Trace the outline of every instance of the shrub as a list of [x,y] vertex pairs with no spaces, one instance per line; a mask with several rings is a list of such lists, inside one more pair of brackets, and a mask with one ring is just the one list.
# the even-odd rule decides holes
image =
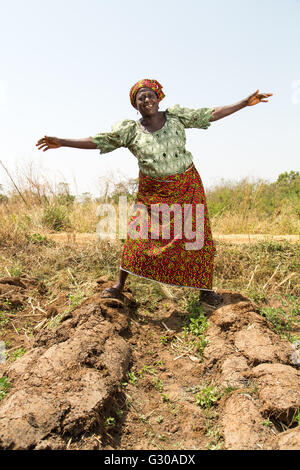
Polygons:
[[43,225],[44,225],[53,230],[57,231],[61,231],[70,227],[71,226],[69,217],[67,213],[67,207],[60,205],[55,204],[53,205],[48,205],[44,206],[42,221]]

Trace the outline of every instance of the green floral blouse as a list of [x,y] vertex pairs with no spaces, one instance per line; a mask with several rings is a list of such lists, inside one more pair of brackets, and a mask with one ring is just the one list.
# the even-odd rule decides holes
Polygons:
[[101,154],[107,153],[121,147],[125,147],[129,149],[138,160],[140,170],[147,175],[153,177],[161,177],[184,172],[193,160],[192,154],[185,149],[186,141],[185,128],[196,128],[207,129],[210,125],[210,121],[214,108],[208,108],[190,109],[176,105],[165,110],[166,122],[162,128],[152,133],[148,132],[141,126],[140,122],[128,119],[117,123],[112,127],[112,132],[106,133],[100,133],[92,137],[98,148]]

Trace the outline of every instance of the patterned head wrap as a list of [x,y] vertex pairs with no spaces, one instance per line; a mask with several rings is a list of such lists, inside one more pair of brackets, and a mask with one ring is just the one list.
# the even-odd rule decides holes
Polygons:
[[131,90],[130,91],[130,99],[132,106],[136,108],[136,102],[135,104],[136,95],[139,89],[142,88],[146,87],[151,89],[155,92],[157,96],[159,101],[161,101],[165,96],[163,92],[162,91],[162,86],[158,81],[149,79],[142,79],[132,86]]

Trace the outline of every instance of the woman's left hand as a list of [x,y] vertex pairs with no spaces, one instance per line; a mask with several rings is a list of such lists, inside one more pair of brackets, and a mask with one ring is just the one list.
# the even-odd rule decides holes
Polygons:
[[247,98],[247,106],[252,106],[257,104],[261,102],[268,102],[268,97],[274,95],[271,93],[259,93],[259,90],[257,90]]

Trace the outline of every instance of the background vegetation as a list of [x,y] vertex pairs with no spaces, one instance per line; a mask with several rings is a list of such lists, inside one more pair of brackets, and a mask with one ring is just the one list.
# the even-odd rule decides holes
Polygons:
[[[102,188],[99,192],[99,197],[93,197],[88,193],[83,194],[79,197],[70,194],[69,185],[63,181],[55,187],[31,171],[18,177],[18,180],[11,178],[11,186],[5,194],[0,184],[0,239],[8,233],[35,233],[55,231],[95,232],[98,221],[97,210],[99,203],[108,202],[115,204],[117,209],[119,196],[126,195],[130,204],[137,192],[138,184],[137,179],[125,180],[116,182],[107,179],[102,181]],[[262,180],[250,183],[247,179],[239,182],[221,181],[218,185],[206,191],[208,207],[213,231],[217,233],[231,234],[300,234],[300,172],[292,171],[280,174],[275,182],[270,183]]]

